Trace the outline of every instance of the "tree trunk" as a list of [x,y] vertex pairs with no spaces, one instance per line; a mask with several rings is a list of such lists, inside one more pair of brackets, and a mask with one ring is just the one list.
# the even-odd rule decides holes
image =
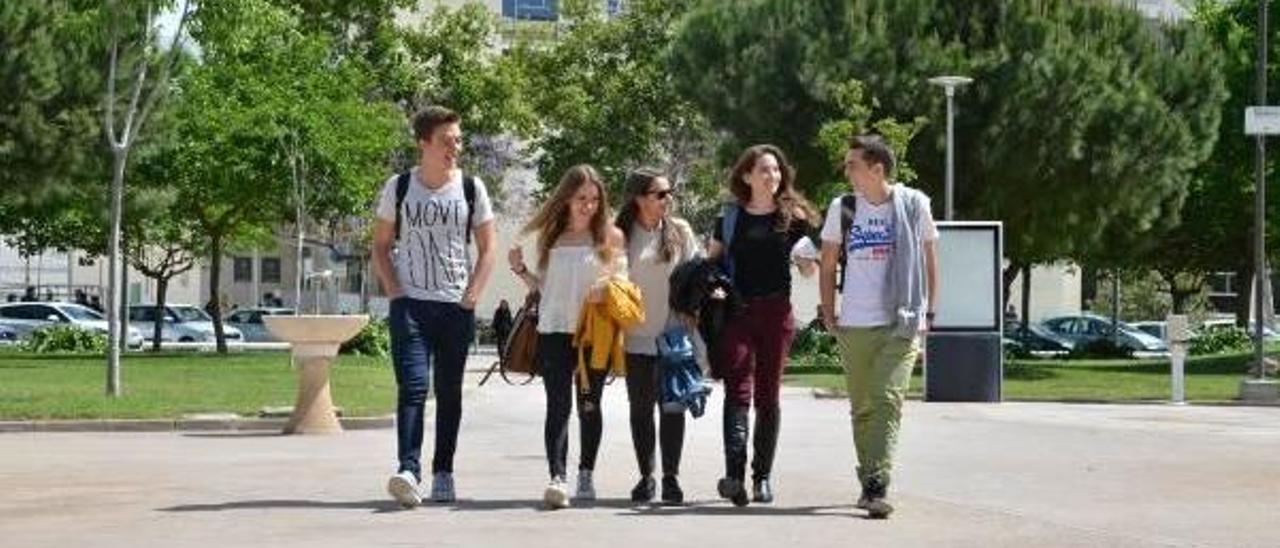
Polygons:
[[1184,315],[1186,312],[1187,304],[1190,299],[1196,292],[1181,290],[1175,288],[1170,291],[1172,306],[1172,313],[1178,315]]
[[370,293],[369,282],[369,263],[368,257],[360,258],[360,271],[361,275],[360,286],[361,306],[360,310],[361,314],[369,314]]
[[213,321],[217,352],[221,354],[227,354],[227,348],[221,308],[220,291],[221,262],[223,249],[221,238],[216,235],[211,241],[210,290],[210,295]]
[[1121,289],[1120,273],[1118,269],[1112,271],[1112,280],[1111,327],[1112,342],[1118,347],[1120,343],[1119,334],[1119,325]]
[[153,339],[152,350],[158,352],[161,347],[161,338],[163,326],[166,319],[165,308],[167,289],[169,278],[157,278],[157,283],[156,300],[154,310]]
[[122,227],[121,240],[121,247],[122,251],[121,262],[121,276],[120,289],[121,293],[120,318],[120,328],[119,339],[117,343],[122,352],[127,352],[129,319],[129,266],[123,255],[123,250],[127,248],[127,235],[123,233]]
[[1234,288],[1236,292],[1235,307],[1236,325],[1247,330],[1250,313],[1250,307],[1253,296],[1253,286],[1252,279],[1254,270],[1251,263],[1237,267],[1235,271]]
[[1098,279],[1097,270],[1091,267],[1085,266],[1081,266],[1081,299],[1080,306],[1081,310],[1090,311],[1094,311],[1096,308]]
[[1012,262],[1002,273],[1002,280],[1004,291],[1003,301],[1001,304],[1001,311],[1007,309],[1011,295],[1010,290],[1013,283],[1021,270],[1028,266],[1022,263]]
[[113,176],[111,188],[110,223],[108,246],[108,301],[105,305],[108,325],[108,335],[106,395],[118,398],[121,394],[120,348],[118,342],[122,335],[120,312],[122,301],[120,293],[120,284],[122,280],[121,261],[121,226],[124,174],[128,151],[124,148],[113,148]]
[[1029,328],[1030,318],[1031,294],[1031,266],[1027,265],[1022,268],[1022,288],[1021,329],[1025,337]]

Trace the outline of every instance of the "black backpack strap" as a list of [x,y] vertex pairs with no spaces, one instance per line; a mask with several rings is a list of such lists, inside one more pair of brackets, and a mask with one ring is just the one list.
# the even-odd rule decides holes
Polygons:
[[402,205],[408,190],[411,177],[411,174],[408,170],[399,174],[397,178],[396,185],[395,218],[395,241],[398,242],[400,238],[402,211]]
[[734,278],[734,264],[732,258],[731,249],[732,243],[736,230],[737,222],[740,211],[740,206],[736,203],[725,203],[722,209],[721,240],[723,245],[721,262],[726,273],[731,280]]
[[465,232],[466,236],[466,244],[470,245],[472,238],[472,223],[475,209],[476,187],[474,176],[464,175],[463,180],[463,185],[464,197],[468,210],[466,218]]
[[840,216],[841,238],[841,244],[839,252],[839,258],[836,283],[837,291],[843,291],[844,274],[847,264],[847,252],[848,244],[847,239],[855,219],[857,200],[855,194],[846,194],[840,197],[841,218]]

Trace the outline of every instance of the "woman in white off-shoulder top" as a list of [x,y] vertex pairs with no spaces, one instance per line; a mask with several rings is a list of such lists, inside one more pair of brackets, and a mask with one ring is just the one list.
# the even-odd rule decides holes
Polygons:
[[[593,293],[597,281],[612,274],[625,272],[626,262],[622,232],[609,224],[610,216],[605,186],[596,170],[587,165],[578,165],[567,171],[549,199],[523,229],[522,235],[537,233],[537,273],[525,265],[522,249],[518,245],[512,248],[508,257],[512,269],[530,288],[541,291],[538,325],[538,357],[547,398],[544,440],[551,479],[543,495],[545,506],[553,509],[567,507],[569,500],[566,477],[566,464],[568,449],[568,422],[574,399],[573,381],[577,352],[572,343],[582,305]],[[602,433],[600,399],[606,372],[589,371],[590,389],[585,397],[580,390],[577,403],[580,428],[581,450],[576,498],[590,500],[596,497],[592,477]]]

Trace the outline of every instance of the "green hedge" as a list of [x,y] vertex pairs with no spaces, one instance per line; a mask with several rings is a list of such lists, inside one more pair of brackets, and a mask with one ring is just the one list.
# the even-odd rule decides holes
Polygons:
[[35,330],[23,347],[27,351],[39,353],[104,353],[107,348],[107,335],[68,325],[55,325]]

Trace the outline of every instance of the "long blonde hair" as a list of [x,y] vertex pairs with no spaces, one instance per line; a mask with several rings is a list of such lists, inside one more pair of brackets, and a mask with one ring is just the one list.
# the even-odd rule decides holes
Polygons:
[[598,191],[598,207],[589,224],[593,246],[602,264],[607,264],[612,260],[613,250],[608,244],[610,210],[605,186],[598,172],[591,165],[579,164],[567,170],[549,198],[527,224],[522,228],[521,234],[526,235],[537,232],[538,266],[539,271],[545,271],[548,263],[551,249],[563,233],[567,230],[571,213],[570,207],[573,197],[583,185],[594,184]]

